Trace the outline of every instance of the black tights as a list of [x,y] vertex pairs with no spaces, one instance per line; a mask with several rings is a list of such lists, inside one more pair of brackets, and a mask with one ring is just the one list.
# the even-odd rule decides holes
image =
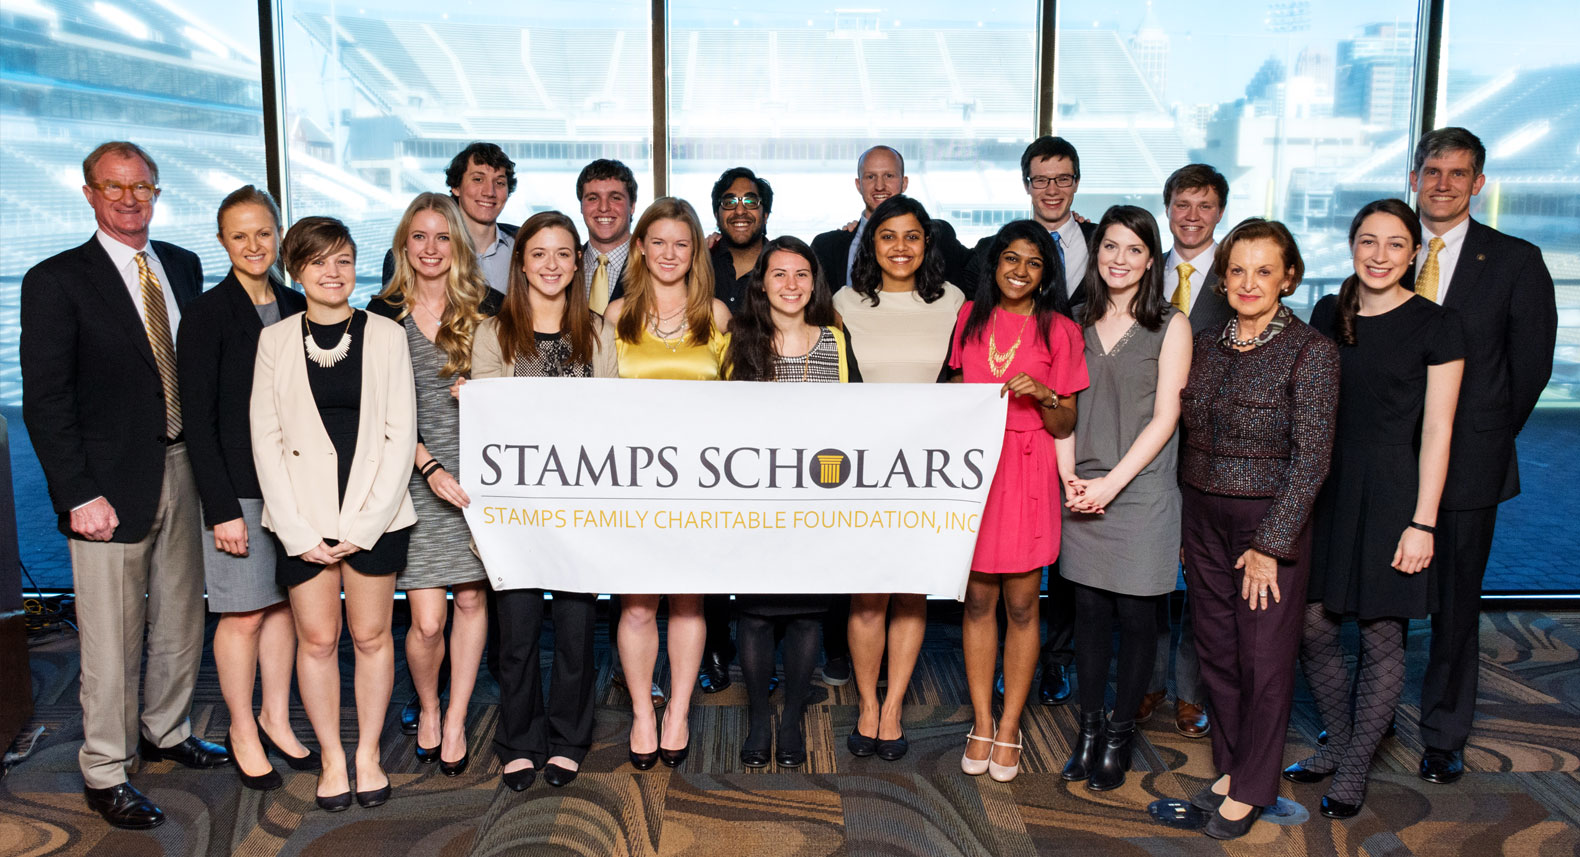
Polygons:
[[1359,621],[1361,650],[1357,675],[1350,676],[1339,635],[1343,617],[1326,610],[1321,602],[1312,602],[1306,608],[1301,655],[1308,684],[1329,735],[1328,743],[1300,764],[1318,772],[1335,772],[1327,796],[1342,803],[1359,804],[1364,799],[1368,774],[1374,754],[1393,716],[1404,682],[1404,640],[1406,623],[1402,619],[1386,618]]
[[1075,588],[1075,647],[1080,706],[1083,714],[1103,711],[1108,673],[1113,654],[1113,625],[1117,616],[1120,628],[1116,693],[1112,719],[1116,724],[1133,721],[1150,679],[1158,641],[1157,620],[1157,596],[1143,597],[1126,595],[1078,584]]
[[738,614],[736,633],[739,658],[749,699],[750,730],[743,749],[769,750],[772,727],[772,709],[769,697],[770,681],[774,673],[776,624],[783,633],[785,675],[784,709],[777,736],[780,751],[798,752],[805,749],[802,720],[812,674],[818,659],[822,614],[762,615],[743,611]]

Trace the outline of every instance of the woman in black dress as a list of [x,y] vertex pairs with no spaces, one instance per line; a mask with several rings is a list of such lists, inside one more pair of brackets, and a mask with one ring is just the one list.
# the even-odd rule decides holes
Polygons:
[[[1310,784],[1333,774],[1334,780],[1320,804],[1323,816],[1346,819],[1359,812],[1373,755],[1392,717],[1404,680],[1404,637],[1408,618],[1423,618],[1436,609],[1437,586],[1432,582],[1433,533],[1447,469],[1453,419],[1463,368],[1464,345],[1457,315],[1401,286],[1400,279],[1411,269],[1422,237],[1417,215],[1399,199],[1383,199],[1364,206],[1348,230],[1355,272],[1337,294],[1317,303],[1311,325],[1340,344],[1341,376],[1336,435],[1330,475],[1316,506],[1312,569],[1301,650],[1305,673],[1330,738],[1314,755],[1285,769],[1285,779]],[[1360,626],[1359,676],[1350,675],[1338,636],[1344,617],[1354,617]]]
[[[288,589],[298,640],[299,691],[323,754],[316,803],[328,812],[347,809],[354,798],[365,808],[385,803],[390,794],[390,782],[380,763],[380,737],[393,684],[392,607],[396,572],[404,567],[411,526],[417,521],[406,484],[417,442],[414,385],[405,331],[390,320],[353,310],[347,302],[355,285],[355,243],[340,220],[312,216],[295,223],[282,244],[288,273],[303,285],[308,309],[262,331],[249,410],[253,454],[264,502],[262,524],[276,536],[277,580]],[[355,647],[358,738],[354,787],[341,741],[339,649],[343,593],[345,618]]]

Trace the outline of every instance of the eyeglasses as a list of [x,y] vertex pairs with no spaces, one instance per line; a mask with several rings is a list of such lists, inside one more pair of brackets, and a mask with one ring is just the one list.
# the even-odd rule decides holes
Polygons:
[[1033,188],[1039,190],[1047,188],[1050,182],[1060,188],[1068,188],[1073,186],[1079,177],[1070,173],[1056,176],[1028,176],[1023,179]]
[[129,189],[136,201],[147,201],[158,195],[160,189],[155,185],[143,181],[132,185],[124,185],[112,182],[91,183],[91,185],[108,201],[119,201]]
[[757,210],[761,205],[761,199],[753,193],[739,196],[732,195],[723,197],[719,203],[720,207],[725,210],[732,210],[738,207],[743,207],[749,210]]

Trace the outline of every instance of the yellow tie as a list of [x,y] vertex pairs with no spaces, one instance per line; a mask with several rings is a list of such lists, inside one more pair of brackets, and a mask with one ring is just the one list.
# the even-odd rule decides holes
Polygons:
[[1189,315],[1191,289],[1190,278],[1196,269],[1187,262],[1182,262],[1177,267],[1179,282],[1170,300],[1171,304],[1182,313]]
[[597,266],[594,272],[589,299],[589,308],[594,312],[602,315],[608,307],[610,289],[609,285],[608,260],[605,254],[599,253],[597,259]]
[[1440,273],[1438,255],[1446,243],[1439,237],[1432,237],[1429,242],[1429,252],[1415,283],[1415,293],[1435,302],[1438,298]]
[[182,425],[174,348],[168,313],[160,282],[149,265],[146,253],[140,251],[135,255],[144,310],[146,331],[162,381],[167,415],[167,438],[173,439],[180,434]]

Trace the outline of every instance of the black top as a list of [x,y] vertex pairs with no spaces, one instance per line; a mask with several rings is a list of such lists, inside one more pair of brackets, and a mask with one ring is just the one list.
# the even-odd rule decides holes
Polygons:
[[734,261],[732,253],[722,238],[710,253],[715,279],[715,297],[726,304],[732,313],[737,313],[750,282],[751,270],[739,277],[735,276]]
[[320,365],[309,356],[305,356],[309,385],[323,425],[336,451],[340,501],[343,501],[354,459],[359,427],[366,314],[354,311],[349,322],[321,325],[308,321],[305,315],[301,317],[301,324],[309,331],[318,347],[327,350],[335,349],[344,333],[350,332],[351,340],[350,350],[344,358],[327,368]]
[[[1463,358],[1465,349],[1458,314],[1415,295],[1385,314],[1355,318],[1356,345],[1339,345],[1342,384],[1339,389],[1337,423],[1331,469],[1316,506],[1312,566],[1307,599],[1324,602],[1329,610],[1366,619],[1385,617],[1423,618],[1436,608],[1437,587],[1430,584],[1435,568],[1408,576],[1390,567],[1401,536],[1413,517],[1417,498],[1419,448],[1429,366]],[[1336,338],[1337,296],[1328,296],[1315,305],[1310,323],[1319,333]]]
[[[258,339],[264,325],[240,281],[231,273],[213,288],[196,298],[185,308],[177,335],[177,360],[182,402],[183,429],[206,524],[210,526],[242,517],[239,498],[262,498],[251,450],[249,407]],[[274,283],[275,307],[283,320],[305,309],[305,299],[299,292]]]

